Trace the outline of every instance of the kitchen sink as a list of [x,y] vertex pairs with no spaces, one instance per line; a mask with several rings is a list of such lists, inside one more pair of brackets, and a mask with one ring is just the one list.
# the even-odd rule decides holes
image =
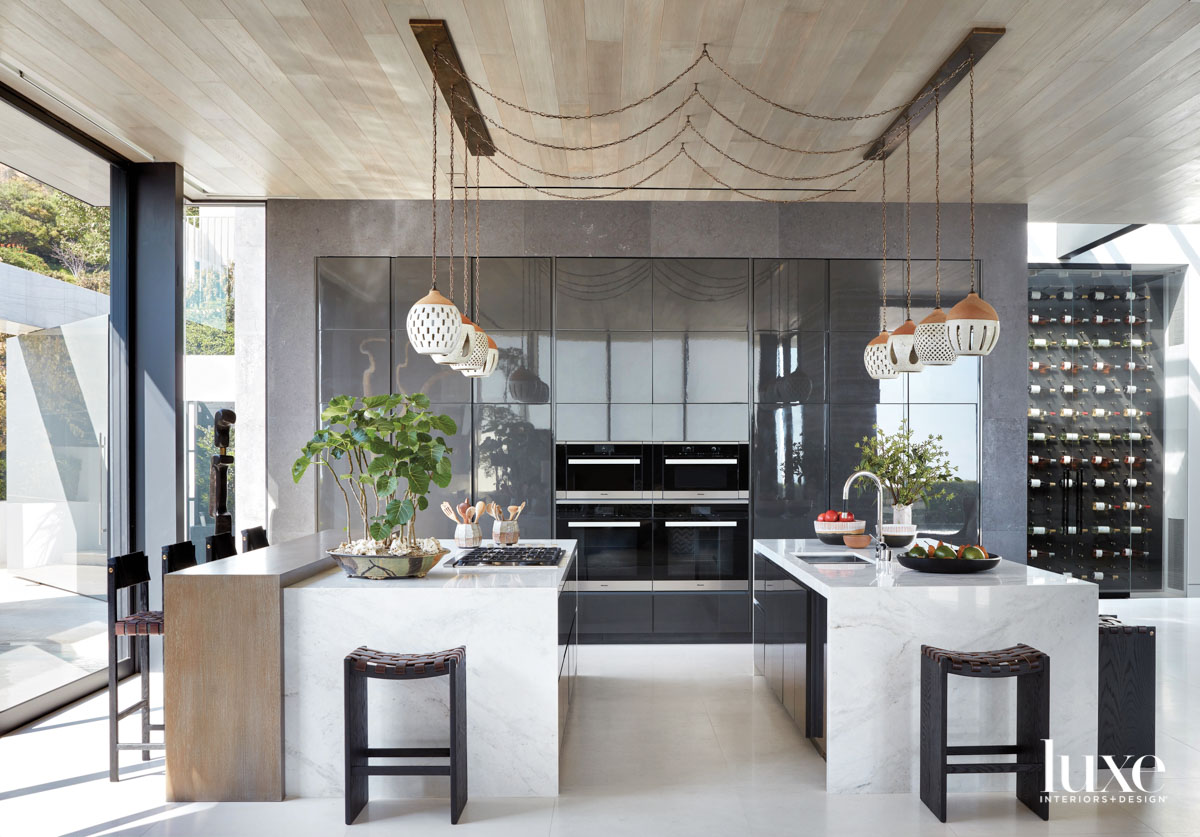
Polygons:
[[812,564],[868,564],[872,562],[853,553],[846,552],[844,553],[791,553],[800,560]]

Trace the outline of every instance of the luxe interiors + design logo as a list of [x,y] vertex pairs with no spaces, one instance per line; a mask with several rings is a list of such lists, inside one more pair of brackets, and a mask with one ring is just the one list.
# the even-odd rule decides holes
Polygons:
[[[1062,754],[1055,759],[1053,739],[1045,739],[1045,784],[1042,798],[1051,802],[1118,803],[1165,803],[1161,782],[1155,782],[1154,775],[1166,773],[1161,756],[1145,755],[1139,757],[1104,755],[1098,757],[1090,755],[1083,756],[1083,777],[1079,787],[1073,787],[1071,779],[1072,756]],[[1098,770],[1107,770],[1108,777],[1101,783]]]

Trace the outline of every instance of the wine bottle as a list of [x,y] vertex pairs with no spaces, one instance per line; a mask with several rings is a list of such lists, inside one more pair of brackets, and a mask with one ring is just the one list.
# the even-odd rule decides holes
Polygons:
[[1043,432],[1033,432],[1028,434],[1027,440],[1031,442],[1047,442],[1047,434]]
[[1059,485],[1065,488],[1072,488],[1076,485],[1076,481],[1071,478],[1067,478],[1060,481]]
[[1091,457],[1091,463],[1094,467],[1105,470],[1111,467],[1111,461],[1109,458],[1098,455]]
[[1092,531],[1097,534],[1112,534],[1115,532],[1119,532],[1119,530],[1107,525],[1095,526]]
[[1129,361],[1123,364],[1123,368],[1127,371],[1133,372],[1142,371],[1150,371],[1151,367],[1147,364],[1139,364],[1134,361]]
[[1098,338],[1093,345],[1099,348],[1108,348],[1112,346],[1112,341],[1107,338]]
[[1061,393],[1066,396],[1072,397],[1076,395],[1078,391],[1074,385],[1068,384],[1064,384],[1061,388]]
[[1093,558],[1100,559],[1107,557],[1115,557],[1115,553],[1101,549],[1093,549],[1091,554]]
[[1063,455],[1058,462],[1063,466],[1069,468],[1078,468],[1082,461],[1077,457],[1073,457],[1069,455]]
[[1031,526],[1028,530],[1029,535],[1039,536],[1052,535],[1058,531],[1053,528],[1048,528],[1044,526]]
[[1114,413],[1104,408],[1095,408],[1092,412],[1093,417],[1098,418],[1104,418],[1111,417]]
[[1065,530],[1065,534],[1074,535],[1078,534],[1078,526],[1068,525]]
[[1052,295],[1044,295],[1042,291],[1038,290],[1031,290],[1029,298],[1032,300],[1040,300],[1044,298],[1052,299],[1055,297]]
[[1057,483],[1053,481],[1044,481],[1040,479],[1034,478],[1028,480],[1029,488],[1035,490],[1045,487],[1053,487],[1057,485]]
[[1093,502],[1092,506],[1092,510],[1098,512],[1107,512],[1112,509],[1112,505],[1102,502]]
[[[1091,293],[1090,298],[1096,301],[1102,301],[1106,299],[1106,293],[1101,290],[1096,290]],[[1087,295],[1084,296],[1087,298]]]
[[1093,387],[1093,393],[1099,395],[1105,395],[1108,391],[1108,386],[1100,384]]
[[1111,444],[1113,441],[1113,437],[1111,433],[1107,432],[1097,432],[1094,437],[1094,441],[1098,444]]
[[1048,460],[1042,457],[1035,455],[1028,456],[1028,463],[1031,467],[1038,468],[1044,468],[1048,465]]
[[1148,528],[1145,528],[1139,525],[1135,525],[1128,527],[1129,534],[1143,534],[1151,532],[1152,530]]
[[1122,510],[1129,511],[1134,511],[1149,510],[1150,506],[1141,504],[1131,501],[1127,501],[1121,504]]
[[1075,320],[1074,316],[1070,314],[1066,314],[1062,316],[1060,321],[1065,325],[1069,325],[1074,324]]
[[1121,550],[1120,553],[1122,557],[1131,558],[1143,558],[1148,557],[1148,552],[1138,549],[1134,549],[1127,547]]
[[1097,325],[1111,324],[1115,321],[1111,318],[1107,318],[1100,314],[1096,314],[1090,320]]
[[1125,408],[1123,411],[1123,416],[1132,418],[1141,417],[1146,414],[1142,410],[1135,408]]
[[1109,374],[1111,371],[1111,366],[1103,361],[1099,360],[1093,363],[1092,368],[1093,370],[1102,374]]
[[1049,340],[1046,338],[1031,338],[1029,342],[1029,347],[1032,349],[1044,349],[1058,346],[1058,342]]
[[1075,419],[1080,414],[1073,408],[1067,407],[1062,409],[1058,413],[1060,417],[1071,419]]
[[1037,361],[1031,361],[1029,365],[1029,371],[1045,375],[1049,369],[1049,365],[1045,363]]
[[1050,387],[1043,387],[1039,384],[1031,384],[1029,387],[1029,391],[1031,395],[1038,395],[1045,391],[1048,393],[1052,393],[1055,391]]
[[1045,419],[1048,415],[1050,411],[1034,407],[1028,408],[1028,417],[1034,419]]
[[1133,477],[1124,479],[1124,486],[1133,490],[1145,489],[1151,486],[1153,482],[1147,481],[1140,481]]
[[1064,300],[1074,300],[1075,296],[1074,292],[1070,290],[1067,290],[1062,293],[1061,298]]
[[1145,325],[1148,321],[1137,317],[1134,315],[1130,314],[1123,317],[1123,322],[1128,325],[1132,326]]
[[1053,558],[1056,553],[1034,548],[1030,548],[1028,557],[1031,559]]
[[1079,369],[1079,365],[1071,361],[1063,361],[1060,365],[1060,369],[1071,374],[1078,374]]
[[1148,435],[1141,432],[1134,431],[1124,434],[1124,438],[1126,441],[1143,443],[1148,441]]
[[1139,337],[1132,337],[1124,342],[1123,346],[1127,348],[1139,349],[1143,349],[1151,345],[1151,342]]
[[1074,444],[1079,443],[1082,441],[1086,441],[1089,437],[1072,431],[1073,432],[1067,432],[1058,437],[1060,441]]
[[1092,488],[1098,490],[1104,490],[1112,485],[1102,478],[1094,478],[1092,481]]
[[1065,337],[1061,344],[1066,348],[1075,349],[1080,347],[1081,343],[1079,338],[1073,337]]
[[1050,317],[1044,317],[1038,314],[1031,314],[1029,317],[1029,321],[1031,325],[1048,325],[1057,322],[1056,318]]
[[1141,457],[1129,455],[1123,458],[1123,463],[1134,469],[1140,470],[1145,468],[1147,462],[1152,461]]
[[1139,391],[1148,394],[1152,391],[1148,388],[1140,389],[1138,386],[1130,384],[1123,387],[1123,392],[1127,395],[1131,396],[1137,394]]

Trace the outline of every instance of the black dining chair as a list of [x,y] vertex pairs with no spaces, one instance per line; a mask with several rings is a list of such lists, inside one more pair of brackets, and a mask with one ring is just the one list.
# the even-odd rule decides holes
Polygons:
[[230,557],[236,555],[237,551],[232,533],[222,533],[207,536],[205,540],[205,563]]
[[269,546],[267,535],[265,528],[260,526],[247,529],[241,531],[241,544],[243,553]]

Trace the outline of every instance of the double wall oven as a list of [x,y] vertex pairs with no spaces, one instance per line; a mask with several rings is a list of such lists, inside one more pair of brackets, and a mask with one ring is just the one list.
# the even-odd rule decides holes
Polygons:
[[578,540],[580,592],[620,592],[747,591],[749,574],[748,445],[732,443],[651,444],[647,443],[559,444],[556,493],[557,537]]

